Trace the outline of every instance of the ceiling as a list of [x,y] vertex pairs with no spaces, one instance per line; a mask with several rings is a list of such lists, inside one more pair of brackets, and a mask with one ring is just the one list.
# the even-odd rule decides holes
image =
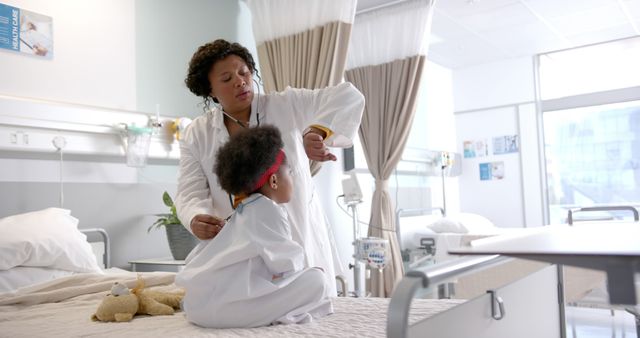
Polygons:
[[[640,35],[640,0],[437,0],[434,11],[428,59],[447,68],[456,69],[502,60],[608,41]],[[397,0],[358,0],[357,12],[402,2]]]

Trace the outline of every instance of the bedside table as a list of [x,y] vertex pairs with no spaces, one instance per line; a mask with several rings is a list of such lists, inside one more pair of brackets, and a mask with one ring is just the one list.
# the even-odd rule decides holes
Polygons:
[[181,271],[185,264],[185,260],[175,260],[170,257],[166,258],[144,259],[134,260],[128,262],[131,266],[131,271],[136,272],[163,271],[176,272]]

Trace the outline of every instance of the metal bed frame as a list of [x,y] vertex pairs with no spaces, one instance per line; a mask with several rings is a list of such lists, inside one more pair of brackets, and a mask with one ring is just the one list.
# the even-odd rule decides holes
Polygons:
[[[561,282],[558,278],[559,267],[554,265],[548,266],[521,279],[495,289],[487,290],[487,293],[441,313],[409,325],[408,319],[411,302],[418,290],[432,288],[456,278],[513,261],[515,259],[497,255],[485,256],[465,257],[408,272],[397,286],[389,305],[387,320],[387,337],[399,338],[412,337],[462,337],[466,336],[485,337],[565,337],[564,316],[564,305]],[[521,292],[532,288],[537,287],[537,292]],[[537,321],[538,325],[531,325],[532,318]],[[457,325],[463,317],[465,325]]]
[[89,240],[89,236],[98,235],[100,236],[101,240],[104,245],[104,253],[102,258],[105,268],[111,268],[110,244],[110,239],[108,233],[104,229],[100,228],[87,228],[78,230],[87,235],[87,240]]

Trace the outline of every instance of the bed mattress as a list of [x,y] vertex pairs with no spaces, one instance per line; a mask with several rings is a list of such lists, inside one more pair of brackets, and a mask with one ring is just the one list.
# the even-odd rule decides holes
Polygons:
[[[162,336],[177,337],[365,337],[385,337],[387,309],[390,299],[378,298],[333,298],[334,313],[311,323],[295,325],[279,325],[259,328],[243,329],[208,329],[195,326],[187,322],[183,314],[179,312],[172,316],[139,316],[127,323],[114,323],[92,322],[90,318],[114,281],[124,282],[131,288],[135,283],[136,274],[120,272],[116,274],[81,274],[64,277],[45,283],[21,289],[15,292],[0,294],[0,331],[2,336],[11,337],[63,337],[86,336],[109,337],[158,337]],[[412,305],[410,323],[426,318],[462,303],[460,300],[415,299]],[[165,272],[141,273],[147,286],[168,291],[177,289],[173,282],[175,274]]]

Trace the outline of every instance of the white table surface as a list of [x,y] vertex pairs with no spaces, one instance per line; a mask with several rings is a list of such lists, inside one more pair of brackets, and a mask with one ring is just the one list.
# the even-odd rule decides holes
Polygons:
[[184,265],[186,261],[182,260],[174,260],[174,259],[170,257],[165,257],[167,258],[158,258],[146,259],[132,260],[127,263],[132,264],[138,264],[159,265]]
[[185,260],[176,260],[171,257],[167,257],[165,258],[158,258],[144,259],[132,260],[128,262],[131,265],[132,271],[136,272],[139,271],[149,271],[150,269],[153,271],[172,271],[174,272],[182,270],[185,264]]
[[555,225],[536,228],[524,229],[516,234],[510,234],[477,240],[472,242],[472,246],[448,250],[451,254],[474,255],[483,255],[496,254],[557,264],[561,264],[606,271],[609,282],[608,286],[611,302],[618,304],[637,304],[638,300],[635,284],[635,274],[640,272],[640,223],[620,222],[599,222],[597,223],[566,225]]
[[585,255],[628,256],[640,256],[640,223],[628,223],[600,222],[602,223],[577,224],[573,226],[563,225],[554,225],[535,228],[526,228],[514,233],[475,240],[470,247],[464,247],[448,250],[452,254],[496,254],[515,255],[538,254]]

